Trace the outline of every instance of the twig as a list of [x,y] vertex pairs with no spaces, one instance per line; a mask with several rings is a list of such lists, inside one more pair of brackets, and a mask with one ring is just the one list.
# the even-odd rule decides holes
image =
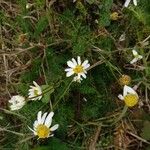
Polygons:
[[131,135],[137,139],[141,141],[150,145],[150,142],[149,142],[146,140],[142,138],[137,135],[134,134],[134,133],[127,131],[127,133]]
[[89,146],[88,150],[95,150],[96,148],[96,144],[101,130],[101,126],[97,126],[99,127],[97,128],[95,133],[89,145]]
[[97,66],[105,62],[101,60],[97,62],[88,68],[87,71],[88,71]]

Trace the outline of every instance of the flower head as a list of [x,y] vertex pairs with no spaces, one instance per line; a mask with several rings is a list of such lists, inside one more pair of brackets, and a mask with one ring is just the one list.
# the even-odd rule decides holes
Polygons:
[[119,81],[118,79],[119,84],[124,86],[125,85],[129,85],[131,81],[131,77],[127,75],[122,75],[119,79]]
[[134,89],[126,85],[125,84],[123,91],[123,95],[119,94],[121,95],[118,95],[118,98],[122,100],[124,100],[125,104],[129,107],[133,107],[134,106],[138,103],[138,99],[139,99],[138,95]]
[[118,13],[119,12],[113,12],[112,14],[111,12],[110,19],[114,21],[115,21],[119,19],[120,17]]
[[134,58],[130,63],[131,64],[138,62],[137,61],[142,59],[143,57],[141,54],[140,56],[136,50],[132,50],[132,51]]
[[42,115],[42,111],[39,111],[37,115],[37,120],[35,121],[33,125],[33,129],[32,130],[29,126],[29,128],[34,134],[35,135],[39,137],[40,138],[46,138],[51,137],[55,134],[51,133],[56,130],[59,126],[58,124],[53,125],[55,126],[50,127],[52,122],[52,118],[54,114],[54,112],[50,112],[49,115],[47,112]]
[[[31,97],[31,100],[40,100],[42,97],[41,93],[42,95],[42,90],[40,86],[34,81],[33,82],[34,86],[30,86],[29,93],[28,94],[30,99]],[[38,97],[38,95],[39,95],[39,96]]]
[[70,68],[65,69],[66,73],[67,71],[66,76],[69,77],[74,74],[77,75],[74,77],[74,81],[80,81],[81,83],[82,77],[85,78],[86,78],[87,71],[86,70],[90,65],[88,62],[88,60],[86,60],[82,63],[81,64],[81,59],[79,55],[77,58],[77,62],[73,57],[72,60],[67,62],[67,64]]
[[25,104],[25,97],[19,95],[15,95],[14,97],[13,95],[9,101],[10,105],[10,109],[13,110],[18,110],[22,108]]
[[[124,7],[128,7],[129,3],[132,1],[130,0],[126,0],[124,4]],[[133,0],[133,3],[136,7],[137,5],[137,0]]]

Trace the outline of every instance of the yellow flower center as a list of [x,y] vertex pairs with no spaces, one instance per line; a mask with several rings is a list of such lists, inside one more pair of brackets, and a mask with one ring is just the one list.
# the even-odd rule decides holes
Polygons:
[[132,107],[136,105],[138,102],[138,96],[135,94],[127,94],[124,98],[125,103],[128,107]]
[[73,69],[74,73],[76,73],[77,74],[83,72],[84,70],[83,66],[82,65],[78,65]]
[[129,85],[131,81],[131,77],[127,75],[122,75],[119,79],[119,84],[123,86],[125,85]]
[[113,12],[110,16],[111,20],[114,20],[115,21],[119,19],[120,17],[118,13],[117,12]]
[[36,96],[40,95],[38,93],[38,90],[36,88],[34,91],[34,95]]
[[40,124],[38,125],[36,131],[37,129],[37,134],[39,137],[40,138],[47,138],[49,136],[50,130],[46,125]]

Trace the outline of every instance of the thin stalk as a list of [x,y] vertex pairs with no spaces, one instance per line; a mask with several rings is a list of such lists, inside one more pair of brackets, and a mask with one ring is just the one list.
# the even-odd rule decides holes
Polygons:
[[121,120],[125,115],[128,109],[129,108],[125,105],[119,117],[115,120],[113,124],[115,124]]

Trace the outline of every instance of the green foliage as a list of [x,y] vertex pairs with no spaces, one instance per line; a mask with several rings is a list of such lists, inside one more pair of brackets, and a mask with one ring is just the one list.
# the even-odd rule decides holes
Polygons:
[[[29,126],[30,124],[32,128],[32,126],[34,121],[36,120],[38,111],[43,110],[43,108],[47,108],[47,106],[40,101],[37,101],[33,103],[32,102],[31,100],[29,103],[28,101],[28,104],[23,107],[18,113],[19,114],[26,118],[27,119],[21,118],[20,117],[21,121],[26,122]],[[29,133],[29,130],[28,131]]]
[[53,86],[46,85],[42,85],[41,88],[44,93],[45,93],[42,98],[41,101],[44,103],[48,103],[50,100],[50,96],[54,91],[54,90]]
[[32,64],[32,71],[30,71],[24,72],[26,73],[21,76],[21,78],[22,82],[26,83],[30,83],[36,79],[38,78],[40,70],[41,70],[40,65],[41,67],[41,59],[34,59],[33,63]]
[[43,30],[48,26],[48,24],[47,17],[43,16],[39,19],[39,20],[35,26],[35,29],[33,37],[36,39],[38,39],[38,38]]
[[113,1],[111,0],[106,0],[108,1],[102,0],[102,5],[101,3],[102,8],[100,10],[100,17],[99,22],[100,26],[109,26],[110,24],[110,11],[112,4]]
[[144,123],[144,127],[143,127],[141,135],[142,137],[143,138],[147,140],[150,140],[150,129],[149,131],[150,127],[150,121],[145,121]]
[[64,150],[69,150],[69,148],[68,148],[66,143],[63,142],[57,138],[52,138],[54,139],[51,139],[48,145],[49,146],[43,146],[37,147],[31,150],[49,150],[47,149],[56,150],[61,150],[59,149]]
[[95,0],[86,0],[89,4],[92,4],[97,1]]
[[76,8],[85,16],[87,15],[87,12],[84,5],[80,2],[77,2]]
[[18,93],[20,93],[25,96],[26,96],[26,95],[28,92],[29,86],[27,84],[23,83],[20,84],[16,86],[16,91],[17,89]]
[[150,150],[150,146],[149,145],[146,149],[146,150]]
[[59,127],[59,132],[57,133],[58,137],[60,137],[62,139],[68,138],[67,137],[68,126],[71,120],[71,118],[74,118],[74,107],[72,103],[73,102],[67,102],[67,104],[62,103],[62,104],[59,105],[59,109],[57,110],[57,114],[59,114],[55,116],[55,121],[58,122],[59,122],[60,128]]
[[[80,20],[76,20],[73,15],[71,11],[67,10],[67,12],[66,10],[62,16],[61,15],[60,21],[62,21],[62,25],[63,29],[65,35],[64,36],[68,38],[70,41],[71,39],[72,45],[72,50],[73,48],[72,52],[75,56],[79,55],[82,56],[86,51],[87,53],[88,49],[92,42],[93,38],[91,33],[90,30],[89,26],[87,26],[83,25],[83,24]],[[66,26],[65,27],[66,22],[68,24],[69,28]]]

